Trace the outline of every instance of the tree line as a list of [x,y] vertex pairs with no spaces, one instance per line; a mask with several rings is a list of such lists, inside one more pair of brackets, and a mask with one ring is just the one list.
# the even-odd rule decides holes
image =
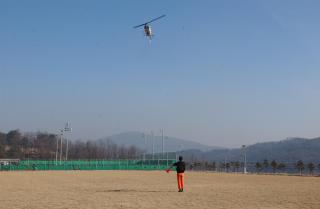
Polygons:
[[[250,172],[263,173],[288,173],[288,172],[292,173],[297,172],[301,175],[305,172],[313,176],[315,172],[318,168],[318,172],[320,172],[320,162],[319,164],[311,162],[306,163],[301,160],[294,162],[289,163],[277,162],[275,159],[270,162],[266,159],[261,162],[255,162],[257,163],[249,162],[245,165]],[[188,169],[193,170],[205,170],[223,172],[243,172],[244,166],[244,162],[237,161],[225,162],[218,162],[212,161],[214,162],[202,161],[187,162]]]
[[[54,160],[56,157],[58,147],[58,153],[62,152],[61,157],[65,160],[67,145],[66,140],[63,140],[62,146],[62,150],[60,150],[60,136],[53,134],[41,132],[35,133],[22,133],[18,130],[13,130],[6,133],[0,132],[0,158],[15,158],[23,160],[27,159],[42,160]],[[108,142],[102,141],[79,141],[69,141],[68,146],[68,160],[73,160],[84,159],[88,160],[99,159],[134,159],[142,154],[143,151],[133,146],[127,147],[123,146],[119,146],[109,141]]]
[[316,165],[318,164],[312,162],[306,163],[301,160],[298,161],[294,163],[285,164],[285,163],[278,162],[275,160],[273,160],[269,163],[267,159],[266,159],[262,162],[256,162],[255,165],[256,171],[259,173],[264,170],[268,169],[270,167],[272,168],[272,172],[274,173],[278,171],[283,172],[287,167],[297,170],[301,176],[304,170],[308,170],[309,175],[313,175],[316,168],[318,166],[319,171],[320,169],[320,164]]

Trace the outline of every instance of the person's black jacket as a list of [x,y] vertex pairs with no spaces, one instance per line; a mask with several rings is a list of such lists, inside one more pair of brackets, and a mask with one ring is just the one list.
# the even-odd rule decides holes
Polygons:
[[185,162],[181,161],[179,161],[175,163],[172,165],[176,167],[177,174],[178,173],[184,173],[185,169]]

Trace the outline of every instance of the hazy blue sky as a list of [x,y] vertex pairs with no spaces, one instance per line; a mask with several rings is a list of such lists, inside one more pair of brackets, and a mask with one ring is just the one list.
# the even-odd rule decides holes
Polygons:
[[[46,131],[54,133],[67,121],[71,122],[73,129],[72,138],[94,139],[126,131],[158,132],[163,127],[166,135],[188,139],[211,145],[235,147],[260,141],[278,140],[294,136],[315,137],[320,135],[320,26],[320,0],[280,0],[206,0],[146,1],[102,0],[34,1],[0,0],[0,131],[7,131],[18,128],[23,131]],[[131,28],[163,14],[168,16],[152,24],[155,37],[150,45],[140,29]]]

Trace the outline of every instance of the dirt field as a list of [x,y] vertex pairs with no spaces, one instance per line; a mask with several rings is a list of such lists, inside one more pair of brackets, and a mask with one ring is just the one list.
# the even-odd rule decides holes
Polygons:
[[35,171],[25,171],[23,172],[0,172],[0,209],[94,209],[107,208],[118,209],[122,208],[139,209],[158,209],[162,208],[169,209],[177,209],[181,208],[188,209],[234,209],[320,209],[320,177],[312,177],[282,176],[260,175],[226,174],[198,172],[187,172],[185,178],[185,192],[177,193],[176,174],[172,172],[168,174],[163,171]]

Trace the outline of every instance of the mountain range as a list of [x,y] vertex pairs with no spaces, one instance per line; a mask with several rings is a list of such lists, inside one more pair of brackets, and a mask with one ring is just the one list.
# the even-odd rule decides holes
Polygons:
[[[230,149],[219,147],[209,146],[187,140],[165,136],[164,139],[164,152],[177,152],[185,157],[186,160],[201,160],[221,162],[226,161],[242,161],[245,151],[248,162],[252,162],[263,161],[264,159],[273,160],[284,162],[296,162],[299,160],[306,162],[311,162],[320,163],[320,137],[311,139],[301,138],[292,138],[279,141],[258,143],[246,146],[245,150],[240,148]],[[145,134],[138,132],[127,132],[115,135],[99,140],[106,142],[111,141],[117,145],[134,146],[140,149],[145,150],[149,153],[152,153],[152,146],[154,143],[154,152],[157,153],[162,152],[162,136],[154,136]]]
[[235,161],[243,161],[245,152],[247,161],[253,163],[258,162],[261,162],[266,159],[270,161],[275,160],[278,162],[294,163],[300,160],[307,162],[320,163],[320,137],[318,138],[309,139],[301,138],[294,138],[283,140],[276,142],[270,142],[258,143],[248,146],[244,149],[215,149],[208,151],[204,152],[196,149],[190,150],[186,150],[179,153],[184,155],[186,159],[192,160],[196,158],[196,159],[201,160],[221,162],[228,161],[228,162]]
[[[154,149],[154,153],[158,153],[162,152],[162,136],[154,136],[151,134],[145,134],[145,133],[130,131],[132,132],[126,132],[110,136],[99,140],[103,142],[112,142],[120,146],[134,146],[142,150],[144,150],[151,154]],[[164,148],[164,152],[175,152],[184,150],[195,149],[202,151],[208,151],[214,149],[219,149],[219,147],[210,146],[195,142],[183,139],[175,138],[176,137],[163,136]]]

